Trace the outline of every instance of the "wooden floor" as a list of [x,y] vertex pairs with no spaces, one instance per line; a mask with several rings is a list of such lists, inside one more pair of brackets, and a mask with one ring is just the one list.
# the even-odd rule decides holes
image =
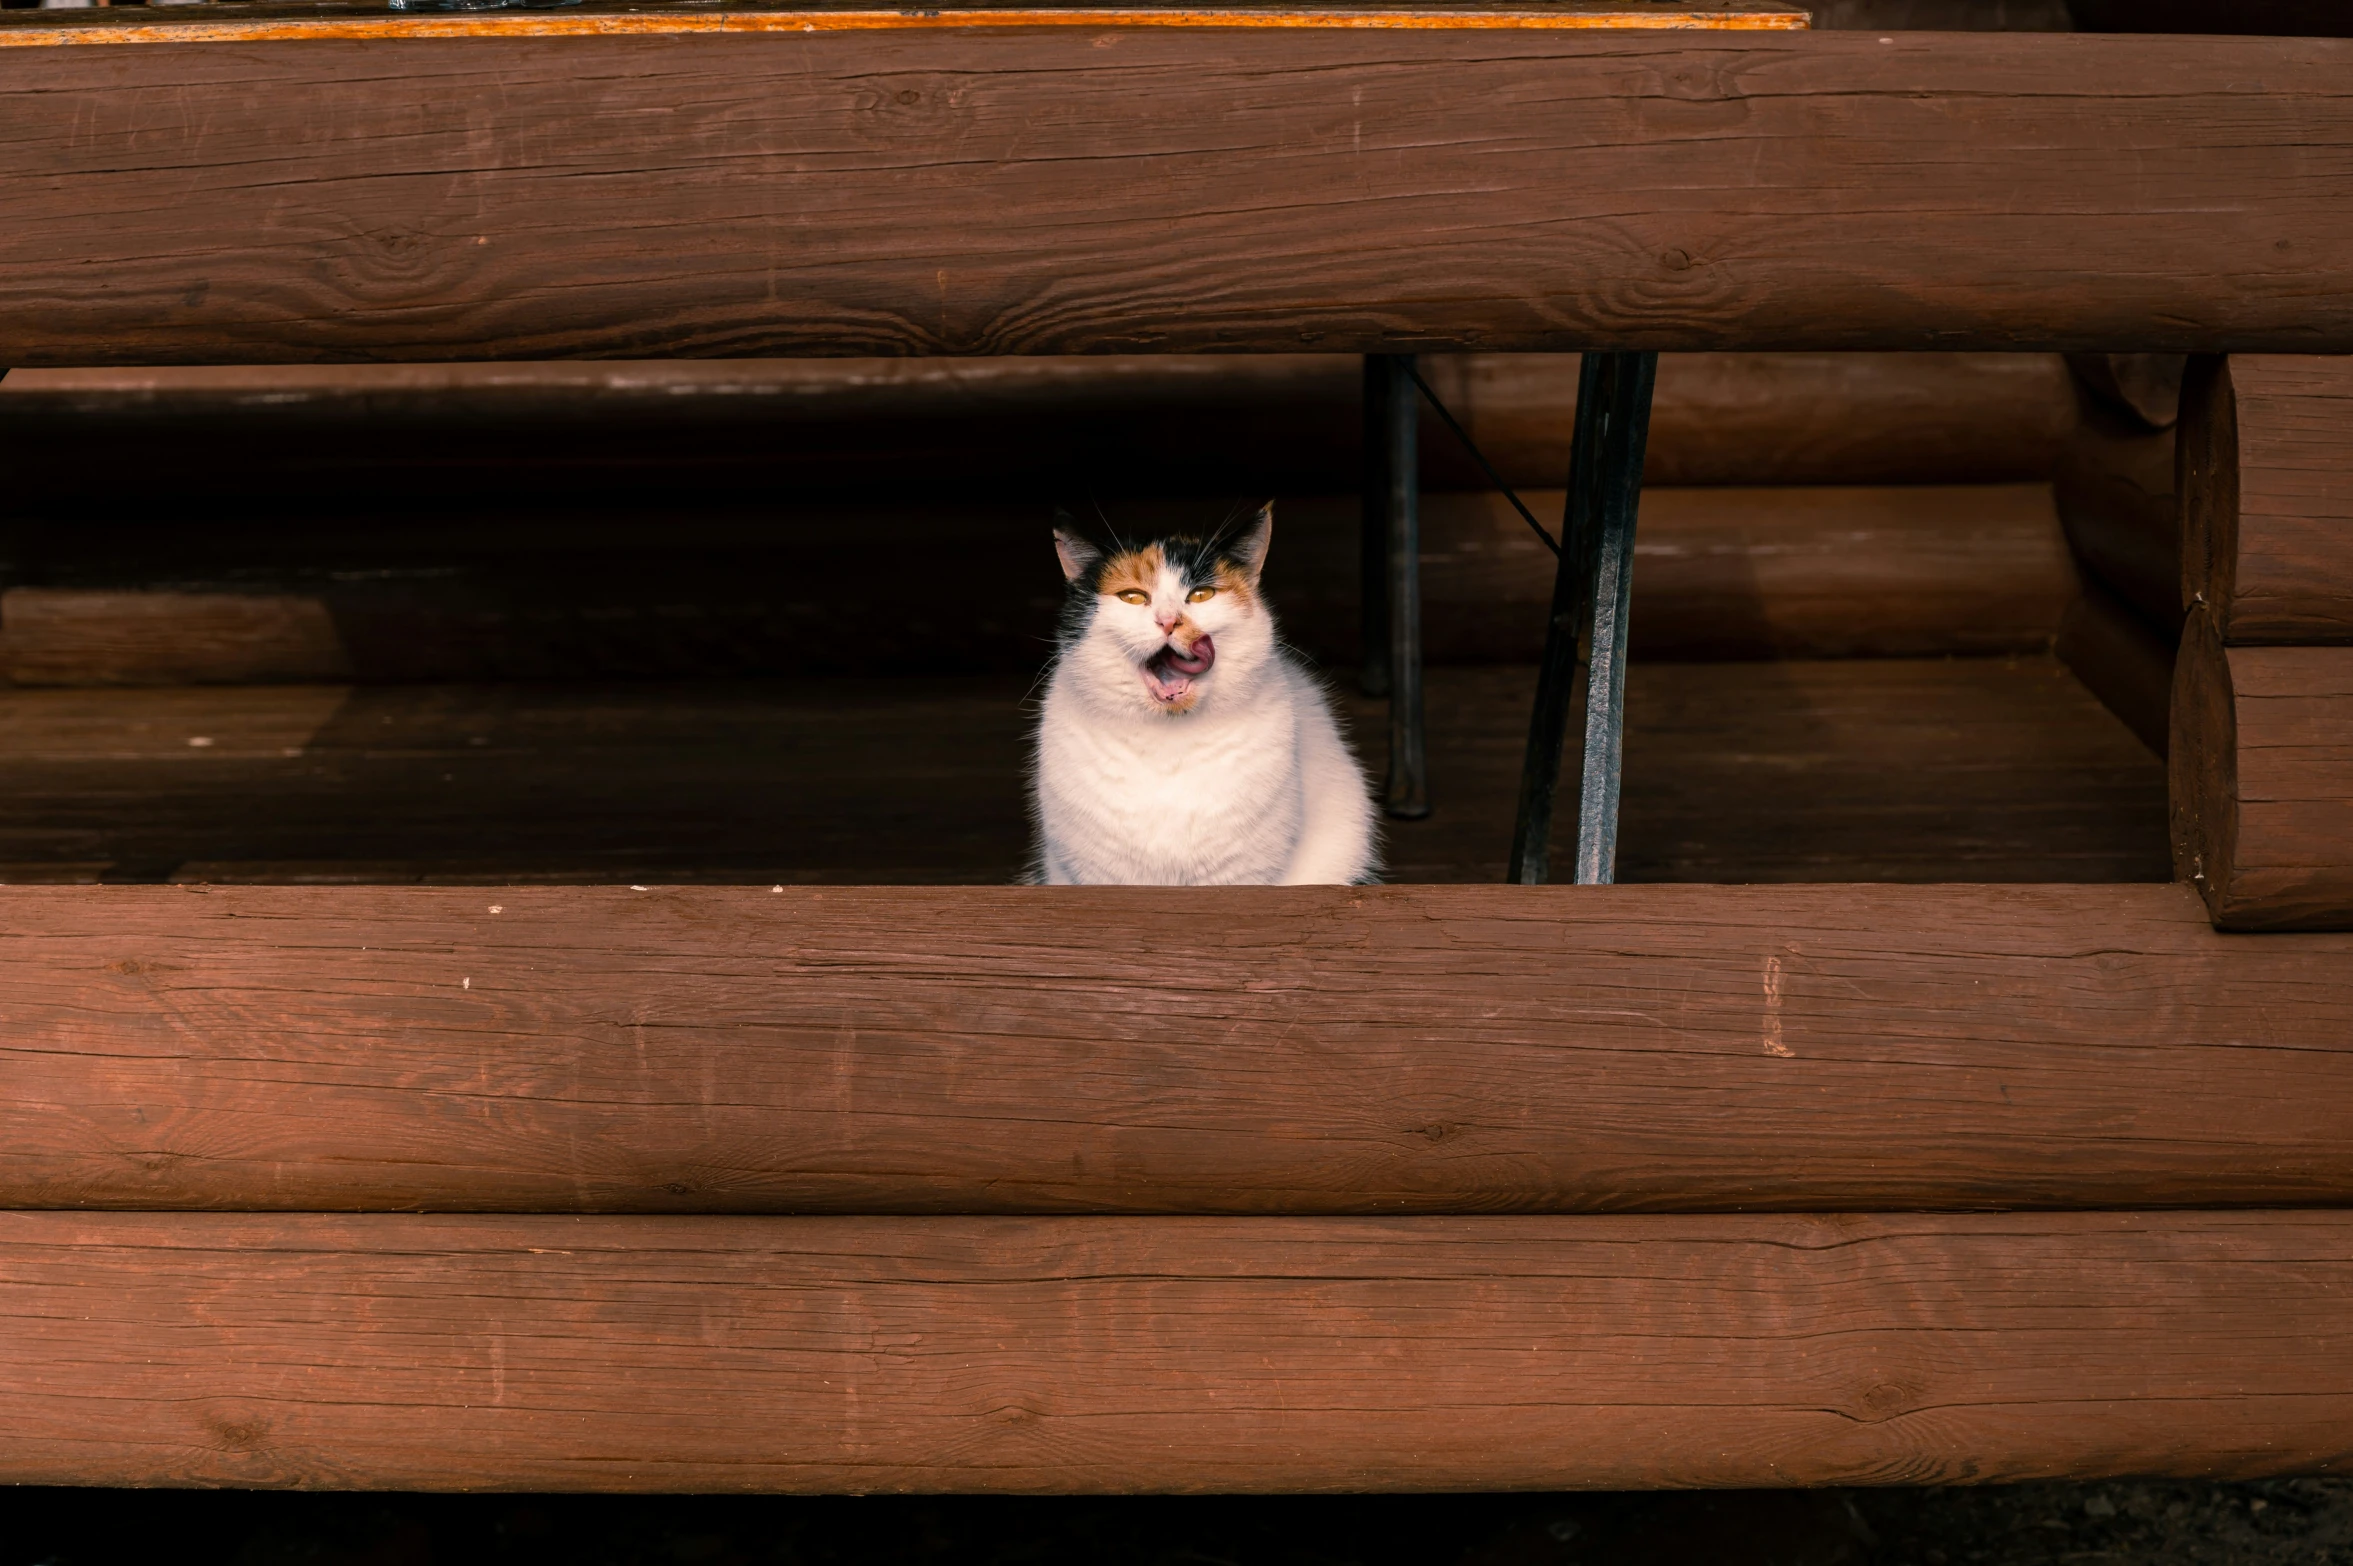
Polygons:
[[[132,690],[0,690],[0,880],[11,882],[603,882],[993,883],[1014,877],[1027,850],[1023,792],[1028,686],[1018,678],[937,678],[563,685],[202,687]],[[1632,881],[2123,881],[2168,879],[2163,766],[2052,660],[2018,659],[1637,665],[1631,681],[1621,879]],[[1389,828],[1390,880],[1426,882],[1501,880],[1533,674],[1517,667],[1430,672],[1433,817]],[[1382,708],[1347,700],[1371,765],[1381,765]]]

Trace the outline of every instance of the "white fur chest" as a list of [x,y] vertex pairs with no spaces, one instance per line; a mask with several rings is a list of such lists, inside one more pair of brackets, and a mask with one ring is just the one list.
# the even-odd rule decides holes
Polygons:
[[1296,702],[1279,676],[1260,700],[1182,716],[1103,714],[1068,687],[1059,672],[1047,689],[1039,735],[1038,799],[1048,880],[1088,884],[1228,884],[1280,879],[1300,838],[1305,808]]

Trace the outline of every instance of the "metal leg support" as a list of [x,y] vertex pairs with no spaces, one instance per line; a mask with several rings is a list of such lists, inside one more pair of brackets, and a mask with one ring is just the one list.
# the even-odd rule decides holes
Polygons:
[[1650,352],[1583,355],[1562,545],[1522,780],[1511,860],[1510,881],[1531,886],[1548,881],[1553,805],[1574,703],[1582,711],[1573,766],[1579,781],[1575,883],[1604,885],[1614,879],[1620,781],[1624,681],[1633,545],[1657,357]]
[[1416,386],[1407,371],[1412,356],[1386,356],[1383,442],[1386,489],[1386,593],[1388,616],[1389,765],[1383,792],[1385,814],[1398,819],[1421,819],[1431,813],[1427,796],[1418,521],[1418,437],[1420,408]]
[[1363,361],[1362,397],[1363,417],[1360,559],[1361,572],[1360,617],[1362,660],[1361,687],[1366,697],[1383,698],[1389,695],[1389,596],[1388,592],[1389,472],[1387,430],[1393,365],[1390,355],[1365,355]]

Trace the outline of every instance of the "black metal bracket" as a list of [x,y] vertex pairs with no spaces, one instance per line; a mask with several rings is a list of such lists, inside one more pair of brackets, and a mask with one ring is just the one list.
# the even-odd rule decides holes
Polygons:
[[1420,820],[1428,815],[1420,576],[1419,572],[1418,379],[1411,355],[1367,355],[1364,381],[1366,477],[1363,518],[1365,690],[1389,698],[1388,767],[1381,800],[1387,816]]
[[1605,885],[1614,879],[1621,774],[1625,670],[1633,549],[1657,356],[1651,353],[1588,353],[1583,355],[1566,504],[1552,603],[1521,784],[1508,879],[1530,886],[1547,882],[1554,804],[1573,701],[1584,719],[1577,727],[1578,824],[1574,882]]

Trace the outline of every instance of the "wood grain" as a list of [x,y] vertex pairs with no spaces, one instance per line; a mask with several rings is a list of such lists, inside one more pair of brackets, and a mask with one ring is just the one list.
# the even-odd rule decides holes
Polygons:
[[2353,359],[2261,355],[2199,360],[2185,386],[2181,460],[2185,601],[2205,602],[2221,640],[2233,644],[2300,644],[2353,642]]
[[2339,1212],[2148,1215],[1333,1220],[485,1218],[0,1214],[1,1478],[14,1483],[420,1489],[1087,1492],[1476,1490],[1980,1482],[2047,1476],[2332,1474],[2353,1459],[2353,1219]]
[[2186,624],[2174,686],[2171,773],[2176,872],[2199,887],[2219,926],[2228,929],[2353,929],[2353,647],[2225,647],[2210,616],[2201,607]]
[[2251,944],[2217,935],[2186,888],[1631,887],[1537,893],[1494,887],[1336,890],[577,888],[11,888],[1,893],[0,1202],[10,1207],[879,1212],[1383,1212],[2167,1206],[2353,1201],[2352,939],[2293,935]]
[[297,46],[12,50],[1,63],[0,363],[15,365],[301,360],[1185,351],[1952,348],[2323,352],[2353,347],[2353,44],[2304,40],[1757,33],[1729,36],[1515,32],[1002,29],[700,37],[320,41]]

